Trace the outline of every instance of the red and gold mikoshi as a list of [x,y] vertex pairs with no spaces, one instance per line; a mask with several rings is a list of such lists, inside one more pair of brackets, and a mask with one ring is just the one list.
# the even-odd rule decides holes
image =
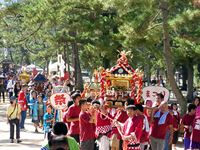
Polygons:
[[25,71],[23,71],[20,75],[19,73],[19,78],[22,83],[24,84],[29,82],[30,80],[30,75]]
[[96,70],[95,69],[93,74],[94,80],[94,82],[98,82],[99,78],[99,72]]
[[134,99],[137,104],[140,103],[141,98],[142,94],[143,79],[143,75],[142,71],[141,71],[138,69],[136,69],[133,74],[132,78],[133,78],[131,81],[131,86],[132,84],[131,89],[131,93],[130,97]]
[[100,96],[103,100],[105,96],[105,94],[106,90],[105,92],[106,88],[105,90],[106,78],[106,73],[104,69],[105,68],[100,68],[101,75],[100,84],[101,87]]
[[87,83],[84,85],[84,89],[82,93],[81,94],[81,98],[85,98],[86,96],[90,85]]
[[135,94],[136,90],[136,84],[135,83],[137,79],[137,74],[136,76],[135,70],[132,76],[131,85],[131,92],[130,97],[133,99],[137,98],[136,97],[136,92]]
[[140,103],[142,94],[143,78],[143,72],[141,71],[139,71],[138,74],[137,78],[138,76],[137,80],[138,78],[138,87],[136,101],[138,103]]
[[[128,60],[126,56],[127,53],[123,51],[120,55],[121,57],[117,60],[117,64],[110,69],[104,70],[106,69],[103,69],[99,70],[100,74],[100,96],[103,100],[106,96],[106,100],[113,101],[113,106],[116,103],[120,102],[124,103],[128,97],[130,97],[136,101],[138,103],[139,103],[141,99],[143,82],[143,80],[142,82],[143,76],[142,72],[138,69],[135,70],[129,65]],[[98,72],[96,70],[94,74],[97,76]]]

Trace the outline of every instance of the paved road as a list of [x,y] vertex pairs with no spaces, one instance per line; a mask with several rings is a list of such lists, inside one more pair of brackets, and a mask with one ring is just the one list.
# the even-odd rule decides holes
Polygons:
[[[32,150],[36,150],[40,149],[41,146],[44,141],[43,138],[44,137],[42,132],[43,131],[39,130],[40,133],[34,133],[34,128],[32,123],[31,122],[31,118],[30,120],[29,116],[25,123],[26,132],[22,131],[21,133],[21,137],[22,143],[18,144],[16,142],[14,143],[9,143],[9,126],[10,125],[6,124],[6,114],[5,116],[7,105],[8,107],[8,102],[5,103],[0,103],[0,150],[2,149],[9,150],[14,150],[12,149],[19,150],[29,149]],[[179,144],[177,150],[183,150],[182,145],[183,144]]]
[[38,150],[41,146],[44,140],[43,141],[43,137],[44,137],[42,132],[40,129],[40,133],[34,133],[34,128],[32,122],[31,124],[31,120],[28,116],[28,118],[25,125],[26,130],[25,132],[21,131],[20,135],[21,137],[22,143],[18,144],[16,142],[14,143],[8,143],[10,142],[9,137],[9,124],[6,123],[6,116],[5,114],[8,103],[8,102],[5,104],[0,103],[0,149],[11,150],[15,149],[16,150],[20,149],[21,150],[27,149],[34,150]]

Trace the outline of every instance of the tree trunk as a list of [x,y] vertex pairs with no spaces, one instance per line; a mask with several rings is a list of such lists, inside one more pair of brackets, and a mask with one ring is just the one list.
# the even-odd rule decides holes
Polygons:
[[164,49],[164,56],[167,69],[167,75],[169,82],[176,97],[178,102],[181,107],[181,114],[184,114],[186,111],[186,101],[183,95],[177,85],[174,76],[174,66],[172,58],[172,55],[170,47],[170,40],[169,31],[168,18],[168,14],[169,8],[168,1],[166,0],[162,0],[161,3],[160,7],[162,12],[163,20],[163,31]]
[[110,60],[104,57],[103,60],[103,67],[106,69],[110,67]]
[[147,86],[150,86],[151,84],[151,73],[148,73],[147,71]]
[[66,49],[66,42],[64,42],[63,53],[64,64],[65,66],[64,73],[66,73],[67,67],[66,69],[67,65],[66,67],[67,62],[67,58]]
[[182,90],[187,91],[187,81],[186,83],[188,76],[188,71],[185,65],[183,65],[182,68]]
[[25,54],[25,61],[24,59],[25,64],[30,65],[31,63],[30,58],[28,54]]
[[20,60],[20,65],[23,66],[23,62],[24,56],[22,56]]
[[12,50],[9,51],[10,57],[12,62],[14,63],[13,55],[12,54]]
[[69,76],[70,78],[70,71],[71,73],[70,66],[70,62],[69,57],[70,55],[69,50],[69,46],[67,42],[65,43],[66,45],[67,50],[66,48],[67,53],[66,60],[66,61],[68,65],[68,67],[67,65],[68,69]]
[[46,67],[47,71],[47,75],[49,76],[49,60],[46,58],[45,57],[46,61],[46,66],[45,68],[44,66],[44,71]]
[[187,96],[187,100],[188,102],[192,102],[193,98],[193,92],[194,86],[193,88],[194,78],[194,69],[192,60],[188,60],[187,66],[188,74],[188,81]]
[[156,71],[156,75],[158,82],[160,78],[159,79],[160,73],[160,68],[157,68]]
[[[81,70],[79,58],[78,46],[76,41],[73,41],[72,44],[72,51],[74,66],[75,72],[74,70],[75,84],[75,88],[80,90],[83,91],[83,83]],[[76,32],[70,32],[70,35],[74,37],[76,37]]]
[[151,81],[151,76],[150,69],[150,65],[148,64],[146,64],[144,70],[144,74],[146,75],[145,78],[145,86],[149,86]]
[[197,66],[198,74],[199,76],[200,74],[200,66],[199,62]]

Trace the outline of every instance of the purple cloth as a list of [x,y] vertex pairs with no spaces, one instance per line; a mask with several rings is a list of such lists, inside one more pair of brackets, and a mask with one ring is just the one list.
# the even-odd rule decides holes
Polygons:
[[190,149],[200,149],[200,143],[198,142],[191,141],[190,145]]
[[200,117],[200,107],[199,105],[196,109],[196,118]]
[[185,137],[184,138],[184,147],[185,149],[189,149],[190,147],[190,139]]

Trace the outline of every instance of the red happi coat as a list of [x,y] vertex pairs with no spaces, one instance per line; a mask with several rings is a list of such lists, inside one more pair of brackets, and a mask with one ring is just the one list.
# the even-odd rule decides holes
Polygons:
[[191,138],[190,138],[192,142],[195,142],[200,144],[200,137],[199,139],[200,133],[200,117],[196,117],[194,120],[193,126],[193,130],[191,136]]
[[[143,129],[140,141],[140,143],[144,143],[149,142],[149,134],[150,130],[149,132],[150,128],[149,129],[149,130],[146,129],[145,122],[145,117],[146,117],[148,116],[143,115],[144,119],[142,120],[144,120],[143,125]],[[147,117],[148,124],[149,122],[148,118]],[[142,116],[141,115],[141,117],[142,117]]]
[[111,136],[111,132],[112,128],[110,119],[108,118],[109,117],[111,117],[110,114],[108,114],[106,115],[109,116],[107,117],[104,115],[99,112],[98,111],[96,118],[96,135],[98,138],[99,134],[104,134],[109,137]]
[[18,102],[20,106],[22,111],[26,111],[28,107],[27,104],[26,96],[25,92],[21,90],[19,93],[18,98]]
[[132,118],[128,118],[126,122],[125,121],[124,126],[122,130],[123,135],[127,136],[131,135],[131,133],[135,132],[136,138],[137,140],[132,139],[132,140],[127,141],[123,141],[123,150],[140,150],[140,145],[136,147],[130,147],[127,145],[132,145],[140,143],[140,139],[142,134],[143,128],[143,118],[140,116],[135,116]]
[[[114,119],[120,122],[121,123],[125,123],[125,122],[128,118],[128,116],[126,112],[127,111],[121,110],[117,112],[116,113],[113,118]],[[120,133],[118,131],[117,127],[113,127],[112,130],[112,134],[116,134],[117,135],[117,139],[121,140],[122,139]]]

